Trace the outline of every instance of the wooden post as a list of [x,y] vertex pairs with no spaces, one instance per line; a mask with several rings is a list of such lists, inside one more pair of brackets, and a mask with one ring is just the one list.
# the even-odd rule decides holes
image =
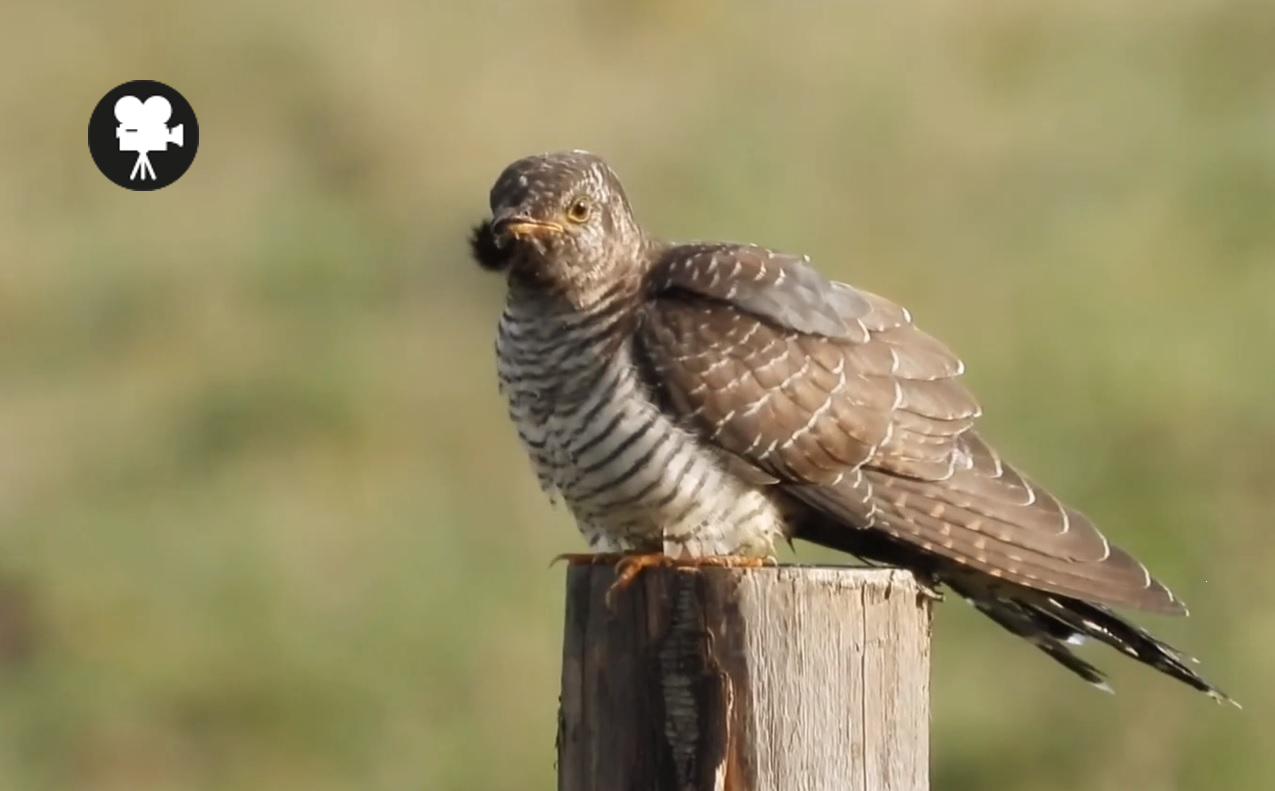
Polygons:
[[930,603],[910,574],[899,570],[790,566],[749,569],[647,569],[608,606],[604,598],[615,577],[611,566],[572,565],[568,572],[558,751],[558,791],[927,791]]

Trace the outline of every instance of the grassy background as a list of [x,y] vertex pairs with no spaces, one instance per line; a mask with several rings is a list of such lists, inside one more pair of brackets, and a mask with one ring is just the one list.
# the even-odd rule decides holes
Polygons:
[[[1275,627],[1270,506],[1275,438],[1275,6],[1266,0],[918,0],[902,4],[719,0],[165,3],[16,0],[0,7],[0,636],[0,790],[551,789],[563,574],[547,559],[582,546],[567,517],[540,497],[496,394],[492,341],[503,288],[466,261],[464,239],[494,177],[511,159],[544,149],[590,147],[615,163],[643,220],[665,236],[742,238],[812,254],[825,272],[895,297],[962,353],[988,413],[984,427],[1003,449],[1148,561],[1194,608],[1190,620],[1141,619],[1203,660],[1206,673],[1247,705],[1243,713],[1221,707],[1109,652],[1090,654],[1112,674],[1117,696],[1098,694],[957,603],[940,608],[935,647],[934,789],[1258,789],[1275,773]],[[199,113],[202,147],[188,175],[160,193],[127,193],[96,173],[84,143],[90,110],[110,87],[142,77],[177,87]]]

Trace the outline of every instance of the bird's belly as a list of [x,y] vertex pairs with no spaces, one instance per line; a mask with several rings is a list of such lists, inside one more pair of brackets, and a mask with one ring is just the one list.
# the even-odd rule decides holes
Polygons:
[[566,455],[573,460],[557,484],[587,540],[603,549],[658,551],[681,556],[769,554],[780,524],[776,508],[765,494],[729,475],[711,455],[675,425],[659,417],[654,428],[636,434],[643,421],[622,421],[613,441],[582,449],[580,441],[564,441]]
[[677,556],[734,555],[769,555],[784,526],[780,512],[766,493],[728,473],[713,452],[659,411],[654,403],[618,387],[605,389],[569,408],[549,410],[521,433],[533,439],[526,446],[541,479],[549,481],[567,503],[590,547],[599,552],[631,551],[660,552]]

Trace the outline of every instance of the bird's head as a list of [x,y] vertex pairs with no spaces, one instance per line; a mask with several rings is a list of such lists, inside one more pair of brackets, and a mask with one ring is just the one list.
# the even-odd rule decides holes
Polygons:
[[475,258],[486,270],[507,271],[519,282],[550,289],[579,304],[615,280],[639,269],[646,240],[636,224],[619,178],[602,159],[584,150],[536,155],[520,159],[505,168],[490,191],[491,217],[476,227],[471,242]]

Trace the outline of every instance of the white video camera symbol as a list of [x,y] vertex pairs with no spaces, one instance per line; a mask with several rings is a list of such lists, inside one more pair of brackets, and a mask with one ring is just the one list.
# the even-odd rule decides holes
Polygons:
[[139,175],[144,181],[148,171],[152,180],[157,178],[148,157],[149,151],[165,151],[169,143],[179,146],[183,145],[183,126],[179,124],[169,129],[166,123],[171,115],[171,104],[161,96],[153,96],[142,102],[133,96],[124,96],[115,103],[114,113],[120,124],[116,129],[120,151],[133,151],[139,154],[130,176],[131,181]]

